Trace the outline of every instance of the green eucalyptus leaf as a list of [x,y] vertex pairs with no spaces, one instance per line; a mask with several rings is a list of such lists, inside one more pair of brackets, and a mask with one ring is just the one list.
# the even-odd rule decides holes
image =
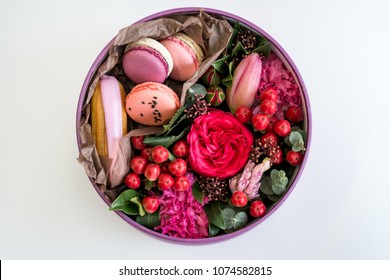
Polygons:
[[284,178],[280,178],[279,182],[282,183],[280,184],[286,186],[288,182],[288,178],[286,177],[282,177]]
[[136,222],[142,225],[151,229],[153,229],[157,226],[161,224],[160,223],[159,211],[157,211],[151,214],[147,213],[143,216],[138,215],[136,218]]
[[277,169],[273,169],[270,173],[271,180],[272,179],[278,177],[278,170]]
[[192,98],[196,96],[196,95],[202,98],[203,98],[206,96],[207,92],[207,90],[205,86],[199,83],[194,83],[187,91],[187,98]]
[[303,130],[301,127],[297,126],[293,126],[292,128],[291,126],[291,131],[295,131],[299,133],[300,133],[303,138],[304,142],[308,141],[307,140],[307,131]]
[[248,221],[248,217],[246,213],[244,212],[239,212],[235,215],[234,219],[234,223],[233,228],[236,230],[244,227]]
[[212,237],[217,235],[220,229],[220,228],[216,226],[213,224],[209,223],[209,237]]
[[292,146],[292,151],[297,152],[303,151],[304,149],[304,148],[303,144],[299,143],[297,143]]
[[229,208],[226,208],[222,210],[223,218],[225,222],[226,226],[226,229],[230,229],[234,227],[235,221],[235,217],[236,213],[233,209]]
[[279,179],[282,178],[284,178],[286,174],[285,173],[283,170],[279,170],[281,171],[278,171],[277,176],[278,174]]
[[195,182],[192,187],[192,193],[195,199],[201,204],[203,204],[204,195],[202,191],[201,190],[200,186],[198,182]]
[[302,135],[298,132],[296,131],[292,131],[289,136],[289,139],[290,143],[294,145],[295,144],[301,141],[303,141]]
[[301,130],[297,131],[302,135],[304,143],[305,142],[307,142],[307,138],[308,134],[307,136],[307,131]]
[[275,193],[272,190],[271,178],[267,176],[266,176],[262,178],[260,186],[260,191],[263,193],[267,195],[271,195]]
[[208,219],[209,223],[213,224],[218,227],[225,230],[226,226],[223,216],[220,203],[219,201],[214,201],[210,203],[206,205],[205,205],[204,209]]
[[115,211],[119,210],[129,215],[135,215],[139,214],[139,210],[137,205],[130,200],[135,197],[139,197],[140,195],[138,192],[132,189],[128,189],[128,190],[123,191],[113,202],[109,208],[109,210]]
[[[282,170],[278,171],[277,169],[273,169],[271,172],[270,176],[271,178],[271,188],[274,195],[275,194],[280,195],[284,193],[288,182],[288,178],[286,177],[286,173]],[[273,195],[269,193],[268,193],[266,194],[269,195]]]
[[143,143],[152,146],[156,146],[160,145],[165,147],[167,148],[177,141],[179,140],[189,131],[190,127],[186,127],[179,135],[175,136],[146,136],[144,139]]
[[136,196],[138,197],[133,197],[133,198],[129,200],[136,205],[137,205],[138,209],[138,212],[140,216],[144,216],[146,213],[142,205],[140,197]]
[[274,193],[278,195],[282,195],[285,191],[285,187],[284,186],[280,184],[275,184],[277,185],[272,185],[272,189]]
[[285,144],[291,147],[293,145],[290,141],[288,136],[284,138],[284,140]]

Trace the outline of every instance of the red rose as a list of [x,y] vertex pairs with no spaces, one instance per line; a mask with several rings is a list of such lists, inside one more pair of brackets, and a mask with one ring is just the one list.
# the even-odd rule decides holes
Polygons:
[[247,162],[253,142],[253,137],[250,131],[231,114],[219,110],[215,110],[210,109],[207,114],[199,117],[195,119],[188,135],[187,140],[190,146],[189,151],[189,164],[192,169],[199,174],[206,177],[217,177],[220,179],[225,179],[234,175],[240,171]]

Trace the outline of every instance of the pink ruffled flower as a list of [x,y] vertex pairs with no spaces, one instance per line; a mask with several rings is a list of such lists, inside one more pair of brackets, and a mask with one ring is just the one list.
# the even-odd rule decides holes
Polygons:
[[210,109],[207,114],[196,118],[187,137],[187,140],[190,146],[189,151],[189,165],[194,171],[203,176],[208,177],[216,177],[220,179],[225,179],[234,175],[242,169],[248,159],[253,141],[253,136],[249,130],[235,118],[232,114],[224,112],[220,110]]
[[203,238],[208,236],[208,219],[201,204],[196,200],[192,194],[191,187],[187,191],[175,191],[171,189],[165,190],[160,200],[160,225],[154,228],[159,232],[161,229],[162,234],[168,235],[173,237],[182,238],[189,238],[194,239]]
[[299,88],[295,81],[293,76],[291,72],[285,69],[282,62],[275,54],[271,54],[268,58],[264,63],[261,82],[260,83],[260,91],[264,89],[269,86],[275,86],[278,90],[277,111],[275,115],[279,119],[284,119],[284,111],[293,106],[301,107],[301,100]]

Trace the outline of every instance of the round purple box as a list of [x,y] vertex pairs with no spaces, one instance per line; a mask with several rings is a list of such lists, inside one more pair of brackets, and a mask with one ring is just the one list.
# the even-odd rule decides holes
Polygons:
[[[291,193],[295,187],[302,173],[308,157],[311,140],[311,113],[309,100],[305,86],[301,76],[297,68],[294,63],[283,48],[272,37],[259,27],[252,23],[236,15],[219,10],[207,8],[191,7],[182,8],[167,10],[151,15],[140,20],[137,23],[145,22],[154,19],[175,14],[194,14],[202,10],[211,15],[219,16],[229,20],[237,21],[255,31],[264,37],[272,43],[272,50],[282,61],[287,69],[291,71],[300,89],[305,118],[304,123],[304,128],[307,132],[307,138],[306,149],[302,163],[295,173],[291,183],[288,189],[279,202],[274,205],[264,216],[250,223],[243,228],[232,233],[222,235],[214,237],[199,239],[189,239],[177,238],[164,235],[149,229],[139,224],[122,212],[116,211],[119,216],[128,223],[140,230],[155,237],[169,241],[174,242],[190,244],[198,244],[211,243],[225,240],[241,234],[257,226],[272,215],[283,203]],[[106,57],[109,49],[114,41],[115,37],[100,53],[92,65],[86,77],[82,87],[77,107],[76,126],[77,139],[79,150],[81,149],[81,141],[79,133],[82,110],[88,91],[92,79],[95,73]],[[90,179],[96,191],[109,207],[111,203],[107,198],[100,190],[96,184]]]

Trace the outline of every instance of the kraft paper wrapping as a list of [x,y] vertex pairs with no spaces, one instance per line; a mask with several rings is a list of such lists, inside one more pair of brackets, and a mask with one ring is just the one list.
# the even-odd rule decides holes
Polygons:
[[162,39],[181,31],[184,32],[196,41],[202,48],[205,54],[205,58],[197,71],[192,78],[183,83],[172,80],[168,78],[165,83],[175,91],[180,98],[181,104],[185,104],[186,92],[203,74],[218,57],[226,47],[232,34],[232,28],[226,20],[213,17],[200,10],[199,15],[174,15],[145,22],[132,25],[119,31],[112,45],[109,50],[107,59],[100,65],[93,78],[88,91],[87,97],[84,104],[79,132],[81,140],[81,147],[78,159],[79,163],[84,167],[85,171],[92,181],[97,184],[103,193],[122,183],[125,177],[130,171],[129,164],[132,154],[130,142],[130,138],[134,136],[149,135],[157,133],[161,131],[161,127],[148,127],[138,128],[134,122],[130,122],[129,133],[120,140],[119,149],[117,159],[114,165],[112,175],[108,179],[108,171],[112,161],[111,159],[99,157],[97,153],[89,122],[90,112],[90,101],[100,77],[105,74],[115,76],[122,84],[128,93],[135,84],[124,75],[121,65],[121,59],[126,50],[127,45],[142,38],[148,37],[158,40]]

